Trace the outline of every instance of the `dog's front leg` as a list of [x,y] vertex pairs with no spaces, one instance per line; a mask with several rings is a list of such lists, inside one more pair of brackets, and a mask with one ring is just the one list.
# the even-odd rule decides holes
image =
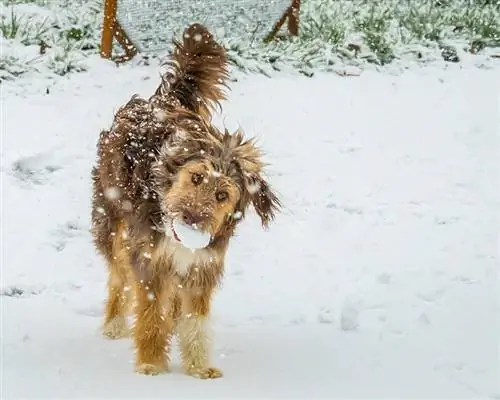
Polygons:
[[145,274],[142,276],[139,274],[136,284],[135,291],[136,296],[135,313],[135,322],[133,330],[133,335],[136,351],[136,371],[142,374],[155,375],[167,371],[169,358],[168,352],[173,330],[173,309],[167,305],[172,303],[173,294],[174,294],[171,283],[160,275],[149,275]]
[[176,324],[176,331],[179,336],[181,355],[184,369],[188,374],[198,378],[207,379],[218,378],[222,376],[222,372],[210,365],[210,348],[209,321],[210,305],[212,294],[212,290],[204,290],[200,293],[194,293],[191,291],[185,291],[180,293],[181,303],[181,315]]

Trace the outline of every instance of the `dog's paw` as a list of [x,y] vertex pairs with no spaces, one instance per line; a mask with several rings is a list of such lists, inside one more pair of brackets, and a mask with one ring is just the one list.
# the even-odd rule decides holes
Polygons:
[[196,378],[203,379],[215,379],[220,378],[224,375],[223,374],[219,369],[212,367],[209,367],[205,368],[193,368],[188,371],[188,374]]
[[130,330],[127,325],[125,318],[121,317],[117,317],[105,324],[103,330],[103,334],[106,338],[113,339],[118,339],[128,337],[130,334]]
[[167,368],[164,366],[157,365],[153,364],[143,363],[144,364],[137,365],[135,369],[137,373],[145,375],[158,375],[167,372]]

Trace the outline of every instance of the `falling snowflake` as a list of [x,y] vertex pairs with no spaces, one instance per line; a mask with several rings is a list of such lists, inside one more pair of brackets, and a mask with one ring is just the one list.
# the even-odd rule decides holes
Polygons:
[[121,192],[119,188],[115,187],[109,187],[104,190],[104,194],[105,198],[111,201],[118,200],[121,196]]
[[122,205],[122,209],[125,211],[132,211],[132,203],[130,201],[126,200],[124,201],[123,201]]
[[156,107],[153,111],[153,116],[156,121],[163,122],[167,120],[167,115],[165,111],[161,109],[157,108]]
[[250,194],[256,194],[260,189],[260,184],[257,182],[252,182],[247,185],[247,188]]

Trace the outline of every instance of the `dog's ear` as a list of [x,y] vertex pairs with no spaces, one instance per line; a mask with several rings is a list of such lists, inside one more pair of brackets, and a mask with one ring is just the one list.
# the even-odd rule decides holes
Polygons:
[[231,150],[230,154],[232,159],[230,163],[234,165],[239,174],[244,186],[244,192],[242,195],[241,203],[243,210],[250,202],[261,220],[263,228],[266,228],[273,219],[281,207],[281,203],[278,197],[271,188],[269,184],[261,175],[265,165],[262,161],[262,152],[256,144],[254,138],[245,140],[241,129],[239,129],[231,135],[226,129],[223,139],[224,147]]
[[274,218],[276,214],[280,209],[282,205],[278,197],[267,182],[259,175],[253,175],[253,174],[248,177],[246,183],[250,201],[261,220],[262,225],[265,229]]

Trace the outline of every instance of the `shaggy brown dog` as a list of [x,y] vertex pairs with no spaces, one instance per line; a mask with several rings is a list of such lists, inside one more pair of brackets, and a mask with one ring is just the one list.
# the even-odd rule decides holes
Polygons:
[[[171,71],[163,77],[161,85],[150,99],[133,98],[117,112],[111,129],[101,133],[98,145],[98,160],[93,172],[93,190],[92,231],[96,247],[106,260],[109,272],[108,295],[105,313],[104,334],[113,339],[128,336],[129,331],[125,318],[133,302],[135,321],[132,332],[136,350],[136,371],[145,374],[158,374],[168,369],[170,343],[173,335],[178,334],[183,365],[187,373],[202,378],[216,378],[223,374],[210,364],[207,325],[213,294],[223,275],[225,254],[231,237],[249,205],[253,206],[266,227],[281,204],[263,177],[263,164],[260,151],[252,140],[245,140],[241,132],[221,132],[210,123],[211,112],[225,97],[223,91],[228,76],[225,52],[202,25],[194,24],[185,30],[182,44],[174,40],[174,50],[169,63]],[[174,219],[180,219],[210,234],[211,240],[207,247],[193,251],[181,245],[171,227]]]

